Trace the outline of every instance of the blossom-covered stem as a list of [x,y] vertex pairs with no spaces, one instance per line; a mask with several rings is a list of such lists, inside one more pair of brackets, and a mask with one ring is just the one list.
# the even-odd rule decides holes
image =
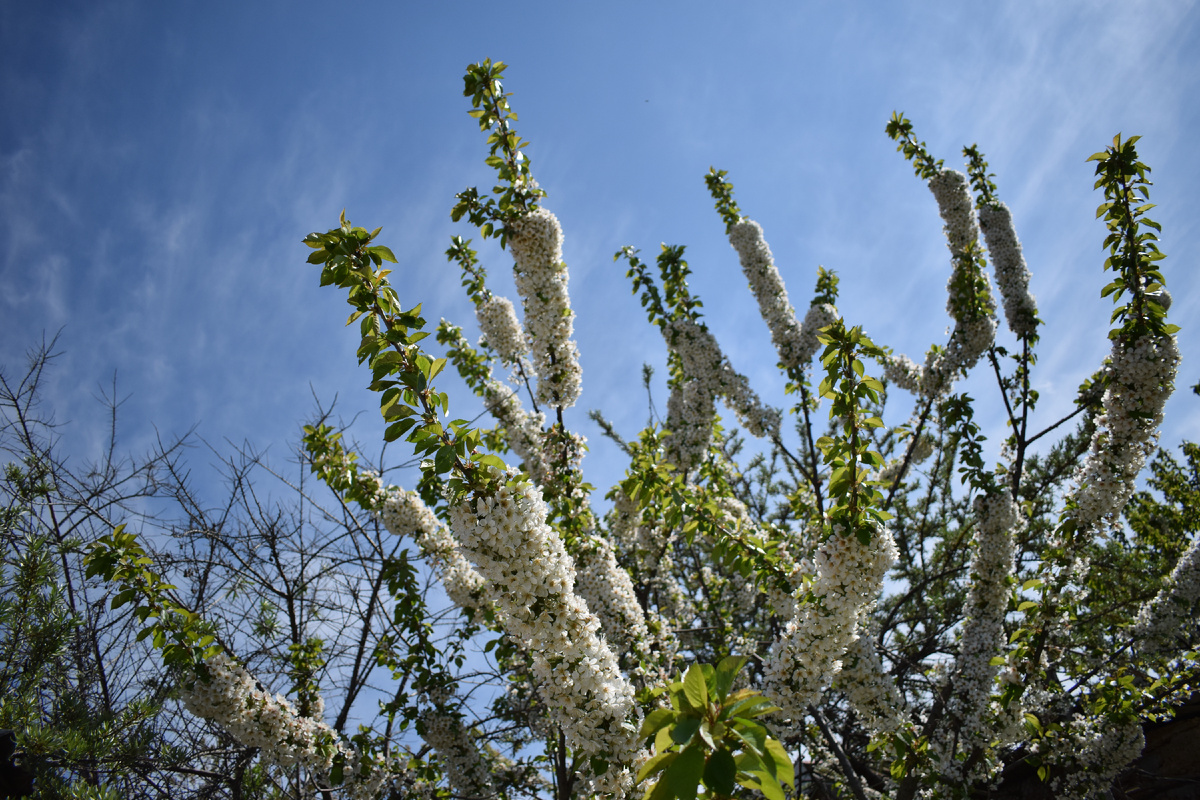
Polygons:
[[332,728],[319,719],[300,715],[288,700],[278,695],[273,697],[237,662],[222,652],[205,659],[203,672],[184,681],[181,686],[181,698],[186,708],[197,716],[214,721],[244,746],[260,749],[265,759],[282,767],[298,766],[308,769],[319,782],[327,782],[337,760],[343,764],[342,790],[353,800],[373,800],[385,787],[390,775],[402,769],[401,764],[378,755],[368,756],[346,745]]
[[870,731],[890,733],[899,729],[904,723],[903,705],[904,701],[892,676],[885,673],[873,636],[865,628],[847,651],[843,666],[835,681],[835,687],[844,693],[851,705]]
[[495,587],[504,627],[533,657],[533,672],[549,708],[552,721],[562,729],[567,743],[582,758],[602,758],[612,765],[603,775],[593,775],[597,792],[621,792],[632,778],[626,768],[637,763],[639,712],[630,683],[620,672],[615,654],[596,634],[600,623],[573,590],[576,578],[575,567],[560,538],[546,523],[547,509],[537,488],[510,475],[494,473],[492,487],[451,508],[452,530],[480,573]]
[[1197,538],[1180,558],[1167,581],[1156,597],[1144,604],[1140,610],[1133,629],[1133,637],[1139,650],[1146,653],[1161,654],[1170,652],[1173,647],[1187,647],[1195,642],[1200,631],[1200,619],[1197,615],[1197,605],[1200,601],[1200,538]]
[[438,755],[451,788],[456,795],[467,800],[482,800],[493,795],[491,776],[460,715],[443,708],[435,708],[423,713],[420,718],[422,738]]
[[[1042,655],[1054,639],[1062,635],[1061,610],[1070,610],[1080,597],[1076,587],[1086,579],[1087,563],[1077,555],[1106,523],[1121,512],[1134,491],[1136,477],[1156,443],[1165,404],[1173,390],[1179,354],[1172,324],[1167,326],[1164,279],[1154,263],[1163,258],[1153,233],[1138,231],[1141,224],[1158,230],[1158,224],[1143,217],[1150,205],[1131,206],[1148,199],[1147,168],[1137,160],[1134,137],[1123,142],[1119,135],[1111,148],[1090,158],[1097,161],[1097,188],[1104,186],[1106,200],[1097,213],[1104,216],[1109,233],[1105,243],[1111,252],[1104,269],[1113,269],[1119,276],[1104,290],[1118,302],[1128,291],[1133,297],[1114,311],[1113,320],[1121,323],[1109,333],[1112,345],[1107,371],[1107,385],[1088,452],[1075,475],[1076,488],[1070,493],[1043,560],[1047,576],[1042,588],[1042,603],[1035,608],[1037,631],[1031,644],[1018,647],[1030,672],[1042,674]],[[1149,296],[1146,290],[1163,291],[1157,299]],[[1053,684],[1057,677],[1045,672],[1044,679]]]
[[[959,652],[952,670],[951,693],[946,707],[953,724],[944,727],[933,742],[932,753],[944,778],[955,784],[973,783],[988,777],[991,738],[984,724],[998,667],[991,663],[1004,644],[1003,623],[1008,606],[1009,580],[1013,567],[1013,533],[1019,522],[1019,511],[1007,490],[976,497],[975,508],[978,524],[970,572],[972,580],[966,603],[966,619],[963,625]],[[965,761],[956,758],[956,751],[967,752],[970,757]]]
[[568,274],[561,253],[562,232],[556,217],[545,209],[538,209],[511,221],[509,228],[509,245],[514,258],[514,278],[523,302],[525,331],[530,347],[534,370],[538,378],[537,397],[542,403],[559,411],[574,405],[581,393],[581,375],[576,344],[572,338],[574,317],[567,288]]

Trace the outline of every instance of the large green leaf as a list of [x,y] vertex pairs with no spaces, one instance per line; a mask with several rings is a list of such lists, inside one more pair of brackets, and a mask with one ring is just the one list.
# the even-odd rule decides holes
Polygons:
[[696,709],[705,709],[708,703],[708,693],[703,671],[699,664],[693,664],[688,670],[683,681],[683,689],[688,702]]

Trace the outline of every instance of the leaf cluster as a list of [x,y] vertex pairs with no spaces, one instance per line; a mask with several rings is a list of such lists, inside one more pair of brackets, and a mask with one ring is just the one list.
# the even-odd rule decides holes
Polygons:
[[1145,334],[1168,335],[1179,331],[1179,326],[1165,324],[1166,306],[1163,302],[1165,281],[1156,263],[1166,257],[1157,246],[1161,225],[1145,215],[1155,205],[1149,202],[1149,167],[1140,161],[1135,146],[1140,137],[1134,136],[1124,139],[1117,133],[1111,146],[1089,157],[1087,161],[1096,161],[1094,188],[1105,190],[1105,201],[1097,208],[1096,217],[1104,217],[1108,233],[1102,245],[1110,251],[1103,268],[1115,272],[1117,276],[1102,290],[1102,296],[1112,296],[1115,305],[1129,292],[1128,302],[1115,308],[1109,321],[1122,323],[1108,334],[1113,339],[1120,337],[1135,339]]
[[715,207],[721,216],[726,225],[726,234],[730,231],[734,225],[741,221],[741,213],[733,197],[733,184],[724,179],[728,171],[711,168],[705,177],[705,181],[710,193],[715,201]]
[[189,610],[173,599],[170,592],[177,587],[165,582],[151,566],[152,562],[133,533],[127,533],[123,524],[115,527],[111,533],[92,544],[85,561],[87,578],[98,577],[117,586],[117,594],[111,599],[111,609],[117,609],[132,603],[131,613],[142,623],[148,623],[137,635],[137,642],[149,637],[155,648],[161,650],[163,662],[166,666],[194,672],[205,680],[208,676],[204,661],[222,650],[215,642],[215,638],[196,613]]
[[654,709],[645,719],[639,735],[653,742],[655,754],[637,774],[638,783],[659,776],[643,795],[648,800],[694,800],[701,785],[710,798],[730,798],[738,786],[760,792],[769,800],[784,800],[783,783],[795,788],[792,760],[780,741],[771,737],[759,718],[779,710],[757,691],[746,688],[733,690],[736,677],[747,658],[730,656],[715,665],[693,664],[681,678],[664,688],[671,707]]
[[889,138],[899,142],[897,150],[903,153],[904,157],[912,163],[918,177],[927,180],[933,178],[943,169],[943,159],[936,160],[931,156],[925,143],[917,140],[914,135],[912,122],[905,117],[901,112],[893,112],[892,116],[885,129]]
[[872,449],[872,440],[864,433],[867,429],[884,427],[879,416],[864,412],[864,403],[878,403],[884,387],[878,380],[866,374],[858,353],[875,358],[883,357],[883,350],[868,338],[859,326],[847,329],[840,318],[819,335],[819,341],[826,346],[820,360],[827,373],[817,389],[820,395],[831,400],[830,419],[841,421],[842,435],[837,437],[823,436],[816,443],[822,452],[824,463],[830,467],[829,492],[833,502],[828,511],[830,521],[842,523],[848,531],[855,531],[863,545],[869,542],[873,526],[868,519],[880,524],[891,517],[882,509],[883,498],[877,487],[878,482],[869,479],[869,468],[879,469],[884,463],[883,455]]
[[537,199],[545,195],[532,178],[529,159],[521,149],[530,144],[519,136],[509,123],[518,119],[508,100],[512,93],[504,93],[501,78],[507,65],[486,59],[468,67],[464,79],[464,96],[471,98],[472,110],[468,113],[478,120],[481,131],[488,133],[489,155],[485,162],[497,171],[498,182],[493,191],[494,197],[483,197],[474,186],[459,193],[450,217],[456,222],[466,215],[471,223],[479,228],[484,238],[499,235],[502,248],[506,243],[509,235],[508,225],[514,220],[537,208]]

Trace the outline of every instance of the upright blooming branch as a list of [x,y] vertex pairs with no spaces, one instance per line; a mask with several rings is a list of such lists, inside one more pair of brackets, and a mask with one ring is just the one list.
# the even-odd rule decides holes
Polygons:
[[888,135],[901,143],[897,146],[913,164],[918,177],[925,179],[937,202],[952,259],[953,269],[948,284],[947,310],[955,324],[945,349],[931,349],[922,368],[904,356],[890,356],[884,361],[888,380],[929,398],[938,397],[948,392],[953,382],[966,373],[993,343],[995,330],[994,305],[987,277],[981,269],[982,258],[978,246],[979,229],[976,221],[968,178],[961,173],[942,168],[942,162],[933,160],[923,143],[914,138],[911,122],[895,113],[887,128]]
[[[1061,688],[1060,673],[1072,670],[1071,658],[1062,641],[1068,630],[1063,622],[1085,598],[1081,587],[1088,573],[1087,553],[1106,524],[1122,511],[1134,491],[1136,477],[1155,446],[1165,404],[1173,389],[1179,354],[1174,335],[1179,327],[1165,323],[1168,299],[1157,263],[1164,256],[1156,245],[1159,224],[1145,217],[1149,192],[1148,168],[1138,160],[1134,137],[1124,140],[1118,133],[1111,146],[1089,158],[1097,162],[1095,188],[1104,188],[1105,198],[1096,215],[1105,217],[1109,255],[1103,267],[1116,275],[1101,293],[1119,303],[1112,315],[1112,348],[1105,375],[1107,385],[1088,451],[1075,476],[1075,490],[1071,492],[1042,562],[1046,565],[1041,601],[1028,610],[1026,624],[1013,655],[1034,682],[1052,694]],[[1053,780],[1063,787],[1075,787],[1081,797],[1094,789],[1089,772],[1111,777],[1141,751],[1141,728],[1123,704],[1104,699],[1105,726],[1092,717],[1063,720],[1063,733],[1045,755],[1046,764],[1057,768]],[[1085,757],[1089,754],[1107,759],[1104,765]]]
[[841,660],[857,637],[862,618],[874,605],[885,575],[897,555],[890,532],[881,524],[889,516],[877,507],[881,498],[868,476],[870,467],[882,465],[882,457],[870,450],[863,431],[883,423],[877,417],[862,414],[861,403],[869,398],[875,402],[882,387],[875,379],[865,375],[857,351],[877,356],[879,349],[857,328],[847,330],[839,320],[821,338],[827,346],[822,360],[829,373],[820,386],[822,395],[832,398],[831,418],[843,420],[843,436],[838,439],[823,437],[819,443],[831,470],[829,482],[832,504],[829,513],[829,528],[813,559],[814,569],[805,598],[773,646],[764,671],[764,687],[769,696],[795,719],[800,719],[841,668]]

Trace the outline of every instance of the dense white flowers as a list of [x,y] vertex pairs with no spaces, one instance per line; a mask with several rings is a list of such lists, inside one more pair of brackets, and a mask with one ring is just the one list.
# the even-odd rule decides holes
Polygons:
[[1155,598],[1144,605],[1140,611],[1134,627],[1133,633],[1138,646],[1143,652],[1156,653],[1166,652],[1174,647],[1189,647],[1200,635],[1200,617],[1197,613],[1197,605],[1200,601],[1200,539],[1196,539],[1182,556],[1164,586]]
[[1102,717],[1088,718],[1076,715],[1065,724],[1061,737],[1052,742],[1043,759],[1052,769],[1051,787],[1054,791],[1054,797],[1066,800],[1087,800],[1108,796],[1113,779],[1140,755],[1145,745],[1144,733],[1139,720],[1117,724]]
[[1133,493],[1136,477],[1156,444],[1164,406],[1174,387],[1174,380],[1179,358],[1174,336],[1147,334],[1131,342],[1121,338],[1114,340],[1109,364],[1107,368],[1108,385],[1103,398],[1103,413],[1096,418],[1096,427],[1089,450],[1075,477],[1077,488],[1066,514],[1079,532],[1090,532],[1108,515],[1119,513]]
[[636,659],[648,659],[647,646],[649,635],[642,607],[637,598],[629,573],[618,565],[613,545],[598,536],[592,536],[579,545],[576,557],[577,569],[575,591],[586,600],[588,608],[598,617],[609,647],[620,652],[629,653]]
[[336,755],[341,754],[347,764],[342,791],[353,800],[372,800],[380,794],[389,778],[389,769],[381,757],[368,760],[369,767],[365,776],[359,773],[365,757],[341,741],[337,733],[323,721],[300,715],[292,704],[281,695],[272,695],[260,687],[254,677],[225,653],[219,653],[205,661],[211,679],[207,683],[197,678],[181,686],[180,696],[185,708],[197,716],[214,721],[245,747],[259,748],[265,761],[284,767],[301,766],[327,779]]
[[485,341],[505,363],[514,364],[528,351],[528,345],[511,301],[504,297],[492,296],[476,308],[476,316]]
[[862,545],[854,533],[835,529],[819,547],[814,555],[815,569],[811,589],[816,601],[802,604],[773,646],[764,668],[764,692],[794,720],[804,717],[808,704],[814,701],[841,668],[841,660],[856,638],[860,617],[871,608],[882,586],[883,578],[896,557],[896,549],[890,531],[878,526],[867,545]]
[[544,459],[543,448],[543,427],[545,423],[545,414],[540,412],[532,414],[525,411],[519,396],[509,386],[491,379],[484,386],[484,397],[488,407],[495,418],[506,430],[509,448],[522,460],[525,470],[536,483],[543,484],[549,477]]
[[851,705],[872,733],[895,732],[905,723],[904,701],[894,679],[883,671],[882,663],[873,638],[864,631],[849,647],[843,659],[843,668],[837,675],[835,684],[846,696]]
[[1003,621],[1008,607],[1009,577],[1012,573],[1014,552],[1013,532],[1020,522],[1019,510],[1007,491],[977,496],[974,506],[978,522],[971,565],[972,582],[968,594],[959,650],[952,673],[952,694],[946,709],[955,723],[954,730],[944,728],[941,735],[935,738],[931,749],[942,773],[956,780],[968,782],[988,778],[989,759],[977,759],[970,775],[963,772],[964,763],[955,759],[955,750],[970,752],[977,747],[987,752],[991,738],[985,719],[990,707],[993,684],[999,667],[991,664],[991,659],[1000,653],[1004,642]]
[[794,369],[812,358],[812,351],[805,355],[802,344],[801,327],[797,322],[795,311],[789,301],[785,285],[773,261],[773,256],[764,238],[761,226],[752,220],[744,219],[730,227],[729,239],[739,256],[740,264],[759,305],[761,314],[769,329],[781,362],[786,369]]
[[715,396],[698,382],[689,380],[674,386],[668,398],[666,427],[667,434],[664,440],[664,449],[667,460],[681,470],[690,471],[698,465],[706,453],[711,440],[715,413]]
[[969,245],[977,241],[979,234],[979,229],[976,223],[970,186],[967,176],[960,172],[949,170],[942,170],[928,181],[928,187],[934,196],[944,223],[944,231],[952,256],[956,257],[967,249]]
[[1014,227],[1010,210],[1004,203],[994,202],[983,205],[979,210],[979,221],[995,271],[997,284],[1003,301],[1006,320],[1011,331],[1020,337],[1026,337],[1035,333],[1037,324],[1037,309],[1035,297],[1029,292],[1030,272],[1026,264]]
[[888,355],[884,362],[884,374],[889,383],[915,394],[920,393],[921,389],[921,383],[924,373],[924,368],[905,355]]
[[994,315],[995,305],[986,276],[979,271],[974,254],[979,234],[967,176],[955,171],[942,170],[928,182],[937,202],[953,264],[953,270],[947,285],[948,292],[947,311],[956,323],[947,346],[930,350],[922,367],[904,356],[890,355],[885,362],[885,375],[892,383],[928,398],[940,397],[949,391],[953,382],[966,373],[994,342],[996,323]]
[[384,525],[393,535],[412,537],[436,571],[451,602],[467,611],[478,609],[485,592],[485,581],[468,562],[451,535],[416,493],[393,487],[380,507],[379,516]]
[[458,715],[429,710],[420,717],[423,740],[436,751],[450,785],[456,796],[469,800],[479,800],[493,795],[490,775],[462,719]]
[[547,508],[537,487],[498,472],[493,476],[501,482],[488,494],[459,504],[451,509],[452,530],[480,573],[493,585],[505,630],[533,657],[533,673],[554,724],[562,729],[570,746],[582,757],[609,756],[614,766],[596,782],[597,791],[619,791],[633,780],[627,768],[637,761],[640,714],[634,701],[632,685],[620,672],[615,655],[597,634],[601,623],[574,590],[575,568],[558,535],[546,524]]
[[562,232],[557,218],[546,209],[538,209],[512,222],[508,244],[515,261],[514,274],[517,289],[523,300],[525,330],[530,346],[534,370],[538,377],[537,398],[548,407],[569,407],[574,405],[581,393],[581,374],[576,343],[572,340],[574,313],[570,306],[568,290],[568,272],[561,253]]
[[671,322],[662,330],[668,346],[680,359],[684,374],[689,382],[694,382],[705,395],[724,397],[746,430],[756,437],[777,436],[779,431],[780,415],[778,410],[763,405],[745,377],[735,371],[711,333],[702,325],[689,319],[683,318]]

